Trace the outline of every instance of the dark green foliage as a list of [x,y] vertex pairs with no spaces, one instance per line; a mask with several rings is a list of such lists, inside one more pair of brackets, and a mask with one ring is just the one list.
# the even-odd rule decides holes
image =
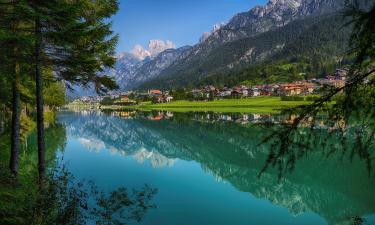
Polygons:
[[172,96],[174,100],[180,100],[193,99],[193,97],[191,93],[187,90],[182,88],[178,88],[173,90],[170,92],[171,97]]
[[304,97],[300,96],[282,96],[281,99],[283,101],[304,101],[305,99]]
[[109,97],[104,97],[102,101],[99,103],[102,105],[113,105],[114,104],[114,100]]
[[307,101],[315,101],[319,99],[319,97],[317,96],[306,96],[305,99]]
[[11,102],[11,84],[9,83],[9,79],[6,79],[5,76],[0,74],[0,105],[8,105],[9,107],[9,103]]
[[151,103],[154,104],[155,104],[159,103],[158,99],[156,98],[158,97],[152,97],[151,99]]
[[48,84],[47,83],[46,87],[43,92],[45,97],[44,101],[45,105],[51,106],[53,108],[63,106],[65,103],[65,87],[62,82],[53,82]]
[[52,1],[32,1],[31,6],[34,12],[34,18],[40,20],[41,31],[40,36],[42,42],[41,49],[42,53],[41,58],[43,66],[53,70],[57,79],[66,81],[69,88],[71,84],[87,86],[92,84],[96,91],[100,93],[118,88],[117,84],[110,78],[104,74],[99,76],[97,72],[102,72],[107,67],[111,67],[115,63],[114,50],[118,37],[114,35],[111,29],[111,24],[108,20],[118,9],[118,0],[98,1],[91,1],[87,0],[75,1],[62,1],[54,0]]

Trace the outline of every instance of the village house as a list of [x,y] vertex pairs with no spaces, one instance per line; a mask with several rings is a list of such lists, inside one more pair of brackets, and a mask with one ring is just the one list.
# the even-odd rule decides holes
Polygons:
[[129,102],[130,100],[128,95],[121,95],[120,97],[120,101],[123,102]]
[[248,96],[256,97],[261,95],[261,93],[259,89],[257,88],[253,88],[249,90]]
[[163,96],[159,95],[161,96],[156,96],[152,97],[152,102],[155,103],[163,103],[164,101],[164,100]]
[[340,88],[344,86],[347,80],[347,76],[349,72],[349,70],[345,68],[343,69],[337,69],[334,75],[327,75],[324,79],[320,79],[316,80],[317,82],[318,83],[322,85],[327,85],[332,86],[338,88]]
[[172,101],[173,99],[173,97],[169,95],[165,95],[164,98],[166,103],[167,102],[168,103]]
[[314,93],[317,88],[317,85],[313,83],[308,82],[304,82],[303,84],[304,88],[304,94],[310,94]]
[[129,95],[125,94],[121,94],[118,99],[114,102],[114,104],[119,105],[129,105],[136,104],[137,102],[133,100],[132,101],[129,97]]
[[153,97],[157,96],[161,96],[163,94],[161,90],[156,90],[158,89],[154,90],[149,90],[148,92],[149,96]]
[[242,89],[242,92],[243,96],[248,96],[249,94],[249,93],[248,89]]
[[265,96],[270,96],[274,93],[268,89],[261,89],[261,91],[260,95]]
[[221,89],[222,90],[217,91],[216,96],[221,97],[226,97],[231,96],[232,92],[232,89],[228,88],[229,87],[225,87]]
[[173,97],[169,95],[156,95],[158,96],[154,96],[152,99],[152,102],[155,103],[168,103],[172,101],[173,99]]
[[206,86],[202,89],[203,97],[208,99],[209,98],[210,98],[212,94],[212,97],[217,95],[218,91],[213,85],[209,85],[207,86]]
[[212,85],[207,85],[209,86],[206,86],[202,89],[206,92],[215,92],[216,90],[216,88]]
[[349,69],[345,68],[341,69],[337,69],[335,73],[335,76],[337,80],[341,80],[345,81],[347,80],[347,76],[349,72]]
[[275,90],[273,85],[267,84],[263,85],[261,88],[263,93],[266,93],[263,95],[271,95],[273,94]]
[[233,89],[241,94],[239,95],[241,95],[245,97],[246,97],[250,94],[249,93],[248,87],[244,86],[245,85],[241,85],[236,87]]
[[228,90],[224,91],[220,91],[218,94],[219,97],[227,97],[231,95],[232,91],[233,90]]
[[243,95],[241,90],[235,89],[231,92],[231,96],[235,98],[238,98],[242,96]]
[[282,95],[289,96],[293,96],[302,94],[304,90],[304,86],[300,84],[288,83],[290,84],[281,84],[280,86],[279,93]]

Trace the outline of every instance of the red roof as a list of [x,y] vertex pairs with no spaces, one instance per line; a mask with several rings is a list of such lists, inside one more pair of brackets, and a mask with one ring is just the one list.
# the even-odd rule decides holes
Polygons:
[[150,90],[150,94],[161,94],[163,93],[159,90]]

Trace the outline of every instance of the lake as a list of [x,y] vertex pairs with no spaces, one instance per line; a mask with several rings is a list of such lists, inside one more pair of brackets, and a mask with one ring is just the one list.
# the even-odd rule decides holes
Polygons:
[[366,164],[355,158],[351,161],[338,155],[327,157],[319,151],[309,154],[297,161],[294,171],[279,178],[277,170],[272,168],[259,175],[266,161],[269,151],[266,145],[258,145],[266,134],[263,122],[285,120],[283,116],[273,115],[200,113],[142,112],[125,111],[121,112],[80,111],[82,112],[59,112],[58,121],[64,128],[65,144],[59,147],[58,158],[78,180],[92,180],[100,189],[108,191],[121,187],[137,189],[147,185],[158,190],[152,201],[156,207],[148,211],[140,222],[134,222],[130,224],[165,225],[201,225],[205,224],[226,225],[309,224],[313,225],[326,224],[348,224],[356,216],[365,218],[365,224],[375,224],[375,178],[368,175]]

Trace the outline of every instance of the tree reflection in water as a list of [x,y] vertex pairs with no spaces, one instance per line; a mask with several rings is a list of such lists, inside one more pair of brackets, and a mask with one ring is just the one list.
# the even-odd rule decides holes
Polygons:
[[[69,224],[74,225],[83,224],[87,224],[88,221],[92,221],[96,224],[110,225],[127,224],[132,221],[140,222],[143,218],[149,209],[157,208],[152,202],[152,198],[157,194],[157,189],[151,187],[147,185],[137,190],[129,190],[124,187],[120,187],[112,192],[100,191],[93,181],[85,182],[75,182],[73,176],[63,167],[53,172],[53,177],[45,188],[39,193],[37,212],[35,215],[43,217],[43,224]],[[33,221],[38,221],[38,218],[34,218]]]

